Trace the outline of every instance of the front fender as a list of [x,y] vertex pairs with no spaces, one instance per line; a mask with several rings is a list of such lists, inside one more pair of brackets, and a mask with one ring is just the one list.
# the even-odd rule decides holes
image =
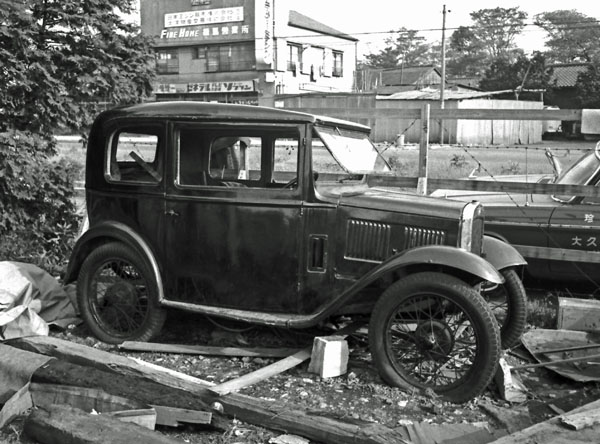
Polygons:
[[120,222],[112,221],[106,221],[92,227],[85,231],[77,241],[71,254],[64,281],[65,285],[76,280],[83,262],[88,255],[98,244],[114,241],[118,241],[123,243],[134,249],[144,260],[155,277],[158,288],[160,302],[164,299],[164,292],[161,274],[159,264],[148,242],[130,227]]
[[485,234],[483,241],[483,257],[488,261],[498,270],[502,270],[509,267],[528,265],[526,261],[520,253],[511,245],[499,239],[486,235]]

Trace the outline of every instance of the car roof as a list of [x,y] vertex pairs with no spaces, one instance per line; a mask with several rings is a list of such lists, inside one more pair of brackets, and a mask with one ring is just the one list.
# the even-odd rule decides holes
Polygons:
[[154,117],[172,119],[230,120],[256,122],[265,121],[317,123],[350,127],[362,131],[371,131],[368,126],[363,125],[348,121],[296,111],[270,107],[247,105],[189,101],[167,101],[163,102],[150,102],[118,107],[104,112],[98,117],[98,121],[107,121],[117,117]]

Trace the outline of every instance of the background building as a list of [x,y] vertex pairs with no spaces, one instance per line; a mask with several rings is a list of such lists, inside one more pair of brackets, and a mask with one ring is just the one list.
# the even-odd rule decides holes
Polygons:
[[141,25],[143,32],[154,37],[157,60],[157,79],[154,89],[157,100],[177,99],[256,104],[274,106],[276,94],[293,94],[311,92],[351,92],[354,88],[357,39],[290,9],[287,0],[141,0]]

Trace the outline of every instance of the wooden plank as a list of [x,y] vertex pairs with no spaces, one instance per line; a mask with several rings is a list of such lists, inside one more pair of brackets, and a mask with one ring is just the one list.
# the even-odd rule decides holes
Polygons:
[[192,345],[168,344],[152,343],[132,341],[124,341],[118,348],[125,350],[148,352],[165,353],[192,354],[215,356],[257,357],[261,357],[276,358],[289,356],[299,351],[298,349],[282,348],[249,348],[227,347],[204,346]]
[[576,331],[596,331],[600,330],[600,301],[584,299],[558,297],[557,329],[571,330]]
[[[465,108],[461,109],[431,109],[430,119],[457,120],[515,120],[554,121],[558,120],[567,121],[581,121],[582,110],[578,109],[545,110],[521,109],[488,109]],[[290,108],[295,111],[346,119],[365,119],[382,118],[413,119],[417,120],[421,118],[421,110],[417,108],[404,109],[384,108],[317,108],[306,107],[302,108]]]
[[210,388],[211,391],[221,396],[235,392],[245,387],[252,385],[288,370],[298,365],[307,360],[311,357],[311,348],[299,351],[293,355],[232,380],[223,383]]
[[562,415],[560,418],[562,423],[568,427],[574,430],[580,430],[584,428],[590,427],[600,423],[600,408],[596,409],[578,413]]
[[207,425],[211,423],[212,416],[211,412],[202,411],[171,407],[156,405],[152,405],[156,412],[156,424],[175,427],[182,425],[182,423],[193,424],[203,424]]
[[40,408],[34,409],[26,420],[24,426],[24,434],[35,441],[45,444],[60,444],[64,443],[73,444],[130,444],[134,443],[155,444],[171,444],[181,442],[135,424],[121,421],[109,415],[93,415],[71,407],[57,404],[46,410]]
[[[310,358],[312,353],[312,346],[311,346],[277,362],[266,366],[262,368],[221,384],[211,387],[210,390],[220,396],[235,392],[245,387],[252,385],[288,370],[300,364]],[[335,337],[345,338],[349,334],[355,331],[364,324],[360,322],[355,322],[336,332]]]
[[143,364],[139,361],[116,355],[97,349],[51,337],[31,337],[11,340],[11,345],[46,354],[123,375],[143,376],[161,384],[199,395],[206,403],[218,401],[223,406],[224,414],[246,422],[286,433],[296,434],[324,444],[362,444],[407,443],[399,431],[375,423],[364,425],[351,424],[340,420],[316,415],[297,409],[292,405],[267,401],[234,393],[217,398],[208,388],[211,384],[191,376],[149,363]]

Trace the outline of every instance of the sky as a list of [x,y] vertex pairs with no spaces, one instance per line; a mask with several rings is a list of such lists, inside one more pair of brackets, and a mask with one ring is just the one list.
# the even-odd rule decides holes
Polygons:
[[[539,13],[567,9],[571,9],[600,20],[600,0],[522,0],[518,2],[500,2],[496,0],[471,0],[467,1],[453,0],[418,0],[414,2],[395,0],[288,0],[292,9],[359,39],[358,50],[359,58],[363,58],[365,54],[376,53],[384,47],[384,41],[389,31],[404,27],[408,29],[420,31],[418,35],[425,37],[429,42],[441,41],[444,3],[447,9],[446,22],[446,34],[447,38],[457,27],[471,25],[470,13],[481,9],[518,7],[529,15],[525,23],[533,23],[533,16]],[[517,45],[529,53],[535,50],[543,50],[544,31],[532,25],[525,27],[523,34],[517,41]]]

